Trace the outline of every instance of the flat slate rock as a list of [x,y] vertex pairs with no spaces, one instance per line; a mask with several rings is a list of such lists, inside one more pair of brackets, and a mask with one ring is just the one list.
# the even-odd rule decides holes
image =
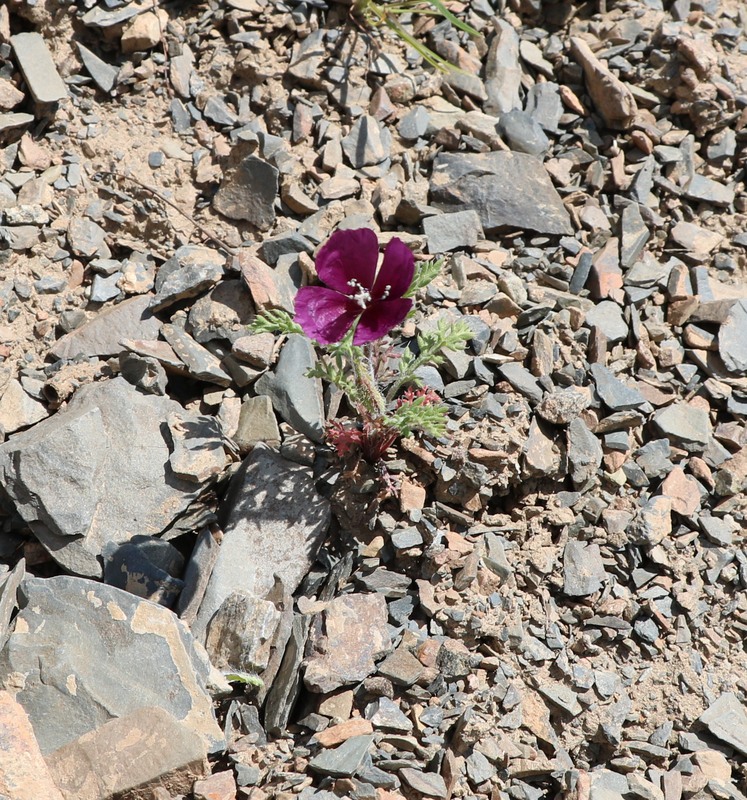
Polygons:
[[35,32],[23,32],[10,37],[11,42],[17,63],[34,98],[39,103],[55,103],[67,98],[68,94],[66,87],[55,65],[50,52],[42,35]]
[[[206,752],[222,747],[223,736],[214,716],[208,686],[214,673],[203,648],[199,647],[185,625],[168,609],[111,586],[81,578],[59,576],[51,579],[29,578],[21,585],[22,607],[5,649],[0,654],[0,683],[13,692],[28,714],[42,753],[47,755],[116,718],[124,717],[142,708],[159,707],[202,737]],[[14,676],[25,675],[21,689]]]
[[732,306],[725,323],[720,327],[718,339],[719,352],[728,371],[737,375],[747,375],[747,300],[741,300]]
[[171,412],[186,420],[191,417],[177,402],[165,397],[142,394],[120,377],[109,381],[87,385],[78,390],[64,410],[13,437],[0,448],[0,479],[22,518],[59,564],[72,573],[98,578],[102,576],[101,556],[107,543],[127,541],[137,534],[158,535],[186,510],[202,490],[198,484],[177,478],[168,463],[172,448],[163,424]]
[[729,745],[742,754],[747,756],[747,711],[734,693],[724,693],[699,717],[699,722],[706,726],[712,735]]
[[60,338],[50,350],[52,356],[59,359],[70,359],[80,356],[90,357],[95,356],[104,357],[116,355],[125,349],[122,344],[123,339],[149,340],[158,340],[161,323],[148,309],[153,295],[141,295],[126,300],[116,305],[104,308],[87,322]]
[[248,591],[263,600],[274,586],[275,574],[279,576],[288,592],[293,593],[309,569],[326,535],[330,519],[330,505],[315,491],[311,470],[286,460],[268,448],[258,445],[234,476],[220,510],[224,536],[209,583],[192,628],[196,636],[203,638],[208,624],[223,602],[233,591]]
[[528,229],[545,234],[571,234],[573,230],[569,216],[541,161],[533,156],[523,153],[499,151],[481,154],[441,153],[436,157],[430,184],[430,204],[444,211],[471,209],[477,210],[485,232],[504,228]]
[[207,775],[210,771],[205,742],[196,732],[160,707],[143,707],[124,717],[114,719],[48,755],[46,761],[55,783],[62,788],[65,797],[77,800],[98,800],[102,798],[142,796],[145,787],[162,787],[172,795],[188,794],[197,778]]

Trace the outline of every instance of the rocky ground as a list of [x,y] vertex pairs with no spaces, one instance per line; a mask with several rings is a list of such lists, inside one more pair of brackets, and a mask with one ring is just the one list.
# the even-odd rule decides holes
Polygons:
[[[6,0],[0,11],[0,477],[0,797],[15,800],[133,798],[215,800],[626,799],[743,798],[747,793],[747,550],[744,543],[747,508],[747,9],[736,0],[610,0],[600,3],[476,0],[449,7],[482,34],[477,39],[428,17],[406,20],[408,30],[463,71],[439,74],[394,36],[373,36],[349,16],[349,5],[319,0],[233,0],[186,3]],[[444,255],[444,272],[422,294],[394,345],[402,350],[442,318],[464,318],[475,333],[467,348],[422,375],[449,405],[447,436],[401,441],[388,459],[400,496],[383,498],[366,472],[338,462],[324,443],[325,421],[347,412],[339,391],[305,375],[318,356],[303,337],[252,333],[249,325],[261,308],[292,309],[295,290],[314,279],[314,252],[336,228],[373,227],[383,243],[398,235],[421,258]]]

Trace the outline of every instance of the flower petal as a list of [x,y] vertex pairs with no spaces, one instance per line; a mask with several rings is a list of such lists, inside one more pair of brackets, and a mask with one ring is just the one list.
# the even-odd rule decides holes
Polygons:
[[336,291],[322,287],[303,287],[298,292],[295,299],[295,320],[302,328],[306,335],[322,344],[329,344],[341,341],[355,321],[361,310],[358,304]]
[[382,264],[376,277],[372,292],[374,298],[381,296],[389,285],[388,298],[400,298],[411,285],[414,274],[414,257],[410,249],[399,238],[393,238],[386,247]]
[[367,343],[383,337],[395,327],[402,323],[411,309],[413,302],[409,299],[394,299],[390,300],[382,300],[373,302],[362,314],[354,334],[353,343],[357,345]]
[[370,289],[374,280],[378,258],[378,240],[373,230],[366,229],[340,230],[336,231],[319,251],[316,258],[316,270],[321,281],[331,288],[348,295],[353,291],[349,282],[353,280],[366,289]]

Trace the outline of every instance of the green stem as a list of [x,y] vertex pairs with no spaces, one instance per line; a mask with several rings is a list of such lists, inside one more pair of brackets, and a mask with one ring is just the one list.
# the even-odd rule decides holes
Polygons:
[[386,402],[377,385],[370,357],[370,345],[366,351],[351,352],[350,357],[357,383],[363,388],[362,396],[368,411],[372,417],[377,418],[384,416],[386,412]]

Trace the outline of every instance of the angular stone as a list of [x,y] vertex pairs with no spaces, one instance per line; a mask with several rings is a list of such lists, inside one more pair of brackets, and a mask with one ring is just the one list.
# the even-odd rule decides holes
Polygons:
[[233,343],[237,339],[250,333],[249,327],[255,316],[255,309],[249,293],[241,280],[223,280],[204,296],[198,299],[193,305],[188,314],[188,327],[192,335],[200,344],[217,339],[225,339]]
[[606,406],[613,411],[632,410],[638,410],[645,411],[650,406],[638,390],[622,382],[606,367],[600,364],[591,364],[590,368],[591,374],[595,382],[597,392]]
[[178,478],[199,484],[203,484],[221,474],[228,465],[230,460],[222,441],[222,432],[218,418],[207,416],[196,416],[172,412],[168,416],[166,420],[174,449],[169,458],[172,471]]
[[378,665],[378,673],[389,679],[396,685],[409,687],[413,685],[423,673],[424,668],[420,661],[406,648],[399,647]]
[[0,448],[0,473],[6,493],[15,501],[18,512],[57,561],[71,572],[101,578],[101,557],[106,543],[127,541],[136,534],[158,535],[195,500],[202,487],[176,478],[168,464],[170,449],[161,427],[170,412],[186,413],[179,404],[165,397],[141,394],[122,378],[80,387],[64,410],[13,437]]
[[206,778],[195,782],[192,791],[194,800],[235,800],[237,789],[237,782],[232,769],[214,773]]
[[[45,756],[114,719],[154,706],[168,712],[202,740],[203,753],[221,746],[223,737],[213,715],[212,702],[207,686],[212,679],[212,669],[203,648],[199,647],[184,624],[166,608],[110,586],[85,579],[62,576],[48,579],[26,578],[22,587],[23,604],[7,646],[0,656],[0,682],[12,689],[28,714],[40,747]],[[13,673],[26,676],[21,686],[11,679]]]
[[510,383],[512,387],[525,396],[535,405],[541,402],[543,394],[542,390],[537,380],[527,369],[517,362],[509,362],[499,367],[499,371],[506,381]]
[[225,258],[213,249],[196,245],[187,245],[179,248],[159,269],[155,281],[156,294],[151,301],[152,310],[160,310],[181,300],[197,296],[214,286],[220,281],[224,273]]
[[331,750],[324,750],[309,761],[309,769],[318,774],[336,777],[349,777],[355,774],[362,764],[374,740],[372,735],[352,737],[336,748]]
[[50,771],[66,800],[100,800],[104,798],[146,796],[156,787],[162,787],[170,794],[186,794],[190,792],[195,779],[208,774],[207,750],[204,740],[186,724],[158,706],[145,706],[123,717],[113,719],[49,754],[45,757]]
[[565,546],[563,560],[564,593],[570,596],[587,596],[593,594],[601,589],[607,577],[598,544],[588,544],[578,540],[569,540]]
[[247,453],[262,441],[272,448],[280,444],[280,432],[270,398],[264,395],[260,395],[256,397],[249,397],[242,403],[237,430],[233,437],[241,453]]
[[673,240],[687,251],[688,255],[692,254],[699,258],[704,258],[720,245],[723,240],[723,234],[705,229],[693,223],[680,221],[671,229],[670,234]]
[[67,89],[55,65],[48,47],[41,34],[34,32],[17,33],[9,38],[15,54],[15,59],[36,102],[44,104],[49,103],[56,103],[68,97]]
[[690,452],[702,452],[711,438],[711,426],[708,413],[704,409],[685,403],[675,403],[656,412],[653,418],[653,423],[663,436],[669,437],[672,442],[680,445]]
[[392,646],[387,625],[387,608],[385,598],[380,594],[346,594],[332,600],[320,614],[312,630],[310,643],[312,648],[304,676],[304,682],[309,690],[321,693],[328,693],[340,687],[357,683],[372,674],[375,669],[374,659],[380,658]]
[[571,421],[568,430],[568,457],[571,464],[571,476],[575,486],[582,486],[595,476],[601,463],[603,453],[601,445],[598,439],[589,429],[581,417],[577,417]]
[[488,98],[483,108],[487,114],[499,115],[522,107],[520,94],[522,78],[522,70],[519,59],[520,41],[517,31],[509,21],[496,17],[494,22],[495,32],[486,58],[485,75],[485,88]]
[[463,211],[427,217],[423,220],[423,229],[428,241],[428,253],[435,254],[446,252],[457,249],[474,247],[484,236],[479,215],[473,210]]
[[399,775],[409,787],[420,794],[440,800],[446,800],[448,793],[444,779],[438,773],[422,771],[414,768],[407,767],[399,771]]
[[98,87],[108,93],[114,88],[119,70],[101,59],[94,53],[80,43],[81,42],[75,42],[82,62]]
[[263,599],[273,588],[277,574],[288,592],[293,593],[310,567],[326,534],[330,518],[329,504],[315,492],[310,470],[287,461],[266,447],[258,445],[233,477],[220,511],[224,536],[201,606],[192,628],[197,638],[204,638],[208,624],[227,597],[234,591],[247,591]]
[[389,157],[391,140],[391,136],[386,128],[381,125],[375,118],[369,115],[362,115],[354,124],[349,133],[342,141],[342,149],[354,170],[379,164]]
[[549,147],[549,141],[542,128],[529,114],[519,109],[515,109],[501,116],[498,126],[498,131],[509,146],[512,151],[518,152],[540,157],[546,153]]
[[404,713],[401,709],[398,704],[386,697],[382,697],[367,706],[365,712],[366,716],[377,729],[382,729],[401,732],[408,733],[413,729],[413,723]]
[[731,307],[726,320],[719,330],[718,339],[718,349],[726,367],[730,373],[740,376],[747,375],[747,300],[740,300]]
[[44,404],[29,395],[18,380],[12,379],[6,385],[0,397],[0,435],[9,434],[32,425],[46,418],[49,414]]
[[664,496],[655,496],[639,503],[638,512],[629,530],[629,537],[632,542],[650,547],[657,545],[670,535],[672,530],[671,514],[672,506],[671,500]]
[[589,93],[599,113],[609,128],[625,130],[629,128],[637,112],[637,106],[631,90],[611,72],[605,63],[596,57],[587,43],[579,37],[571,37],[571,50],[573,55],[583,68]]
[[184,364],[191,375],[199,380],[225,387],[230,386],[232,382],[230,375],[222,368],[220,360],[208,350],[193,339],[182,327],[175,324],[163,324],[161,331],[163,336]]
[[551,424],[560,425],[565,425],[569,423],[588,407],[591,401],[588,393],[581,391],[576,387],[570,387],[566,389],[559,389],[545,395],[536,410],[538,415]]
[[614,344],[624,341],[628,336],[628,326],[624,319],[622,310],[618,304],[610,300],[603,300],[586,313],[586,325],[590,327],[598,327],[604,335],[608,342]]
[[257,156],[249,155],[235,167],[227,172],[213,200],[213,208],[228,219],[248,221],[260,230],[268,230],[274,222],[275,218],[274,204],[279,192],[279,170]]
[[127,299],[116,305],[102,309],[93,317],[85,323],[59,339],[50,350],[51,355],[59,359],[70,359],[80,356],[90,357],[95,356],[107,357],[117,355],[124,349],[122,341],[126,339],[153,341],[158,339],[161,323],[148,308],[151,300],[150,294]]
[[700,716],[699,721],[709,729],[710,733],[736,750],[743,755],[747,757],[747,713],[744,707],[735,694],[728,692],[723,694]]
[[211,620],[208,626],[205,646],[213,665],[222,670],[235,670],[249,672],[262,672],[268,665],[273,637],[280,621],[280,614],[273,603],[267,600],[262,600],[245,591],[233,591],[223,602]]
[[266,373],[256,382],[255,389],[257,393],[269,396],[275,409],[286,422],[313,441],[322,442],[325,420],[320,383],[319,379],[307,377],[307,372],[316,364],[316,356],[310,342],[305,336],[294,334],[289,336],[274,371]]
[[694,515],[700,507],[700,494],[698,482],[692,477],[685,474],[682,468],[677,466],[672,469],[662,483],[661,488],[662,494],[670,499],[673,511],[683,516],[690,517]]
[[541,161],[532,156],[523,153],[501,152],[482,154],[441,153],[436,157],[430,184],[431,204],[444,211],[471,209],[478,211],[485,232],[505,228],[528,229],[547,234],[569,234],[573,231],[568,214]]
[[63,800],[63,796],[55,784],[44,760],[27,714],[22,706],[6,691],[0,691],[0,760],[0,795],[17,800]]

